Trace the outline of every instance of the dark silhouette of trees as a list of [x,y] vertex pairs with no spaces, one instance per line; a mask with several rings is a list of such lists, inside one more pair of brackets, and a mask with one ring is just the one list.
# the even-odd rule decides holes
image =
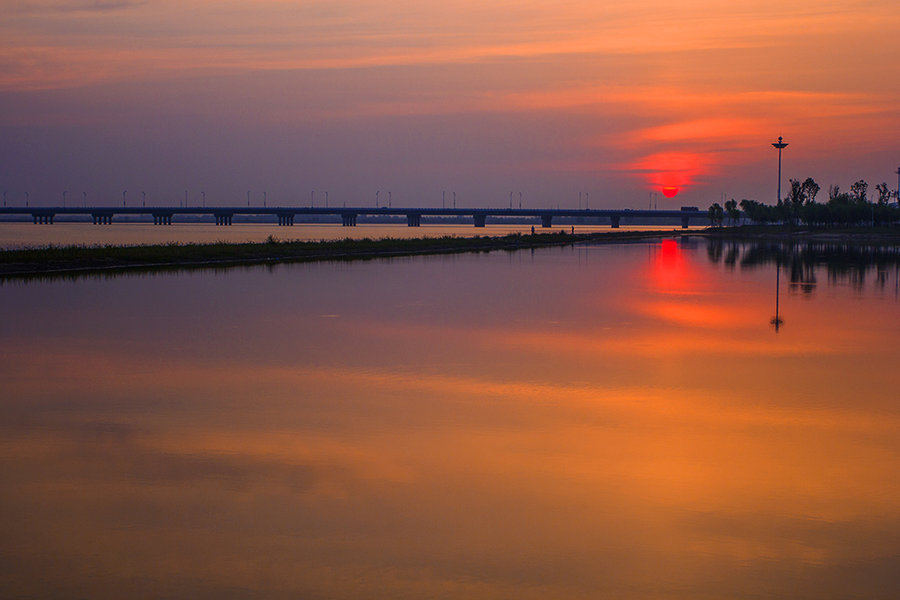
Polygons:
[[851,185],[851,196],[856,203],[867,203],[867,196],[868,184],[863,180],[859,180]]
[[722,206],[717,203],[715,203],[709,207],[708,212],[709,219],[712,225],[717,226],[721,226],[724,218],[724,211]]
[[[813,178],[807,178],[803,181],[791,179],[787,195],[773,206],[747,199],[742,200],[739,205],[745,217],[755,223],[763,224],[780,222],[794,226],[800,221],[808,227],[827,227],[867,224],[882,225],[900,223],[900,207],[891,204],[891,199],[895,194],[884,182],[875,186],[878,194],[876,203],[868,200],[868,183],[861,179],[852,184],[849,192],[842,192],[838,185],[829,186],[827,203],[818,203],[816,198],[821,188]],[[740,216],[733,200],[726,203],[724,210],[717,203],[710,207],[710,220],[721,225],[723,211],[727,214],[731,224],[739,222]]]
[[733,198],[725,202],[724,209],[729,219],[731,225],[735,225],[739,222],[741,215],[740,211],[738,208],[738,204]]
[[777,211],[777,207],[773,207],[754,200],[743,199],[740,203],[740,207],[751,221],[764,224],[778,221],[779,219]]
[[890,199],[893,194],[886,183],[885,181],[880,184],[876,185],[876,189],[878,193],[878,199],[877,201],[878,205],[886,205],[890,203]]
[[812,177],[808,177],[801,185],[803,195],[807,204],[814,203],[816,196],[821,188]]

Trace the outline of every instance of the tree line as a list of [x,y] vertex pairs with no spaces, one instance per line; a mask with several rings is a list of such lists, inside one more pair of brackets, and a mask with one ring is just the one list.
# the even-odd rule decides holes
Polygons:
[[791,179],[787,197],[779,199],[776,205],[769,205],[753,200],[744,199],[739,203],[732,199],[725,202],[723,207],[718,202],[711,205],[708,212],[710,221],[713,225],[722,226],[726,220],[733,225],[739,223],[742,215],[757,224],[782,223],[793,225],[801,223],[810,227],[827,227],[868,224],[875,225],[885,225],[900,222],[900,207],[891,202],[898,192],[889,189],[886,182],[874,186],[878,197],[871,202],[868,196],[869,186],[866,181],[860,180],[852,184],[849,191],[844,192],[836,185],[829,186],[827,202],[816,202],[821,187],[811,177],[802,181]]

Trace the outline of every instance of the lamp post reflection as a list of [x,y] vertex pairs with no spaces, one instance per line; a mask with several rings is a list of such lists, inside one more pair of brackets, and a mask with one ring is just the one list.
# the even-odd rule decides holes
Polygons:
[[776,269],[776,298],[775,315],[773,319],[771,319],[770,324],[774,326],[776,333],[778,332],[780,327],[784,321],[780,318],[779,311],[780,289],[780,261],[778,259]]

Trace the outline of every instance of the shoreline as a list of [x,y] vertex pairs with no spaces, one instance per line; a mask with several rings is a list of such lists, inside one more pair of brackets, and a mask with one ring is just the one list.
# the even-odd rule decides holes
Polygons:
[[55,246],[0,251],[0,280],[27,279],[48,277],[93,275],[203,268],[215,268],[333,260],[366,260],[410,256],[481,252],[562,246],[578,243],[615,243],[693,234],[698,232],[681,232],[677,230],[600,232],[582,234],[561,232],[475,237],[441,237],[327,240],[321,241],[279,241],[272,238],[265,242],[162,244],[157,245]]
[[158,272],[185,269],[221,268],[303,262],[365,260],[410,256],[437,255],[476,252],[509,251],[587,243],[599,244],[628,242],[664,238],[700,237],[719,240],[750,241],[843,243],[869,245],[900,246],[900,228],[851,228],[828,230],[809,230],[778,226],[742,226],[691,230],[666,230],[578,233],[558,232],[496,236],[353,239],[310,241],[280,241],[272,237],[263,242],[172,243],[168,244],[87,246],[79,245],[0,250],[0,281],[63,277],[74,277],[135,272]]

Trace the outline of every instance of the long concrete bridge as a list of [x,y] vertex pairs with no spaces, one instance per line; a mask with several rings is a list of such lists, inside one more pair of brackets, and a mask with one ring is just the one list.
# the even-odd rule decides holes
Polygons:
[[664,218],[679,219],[683,228],[687,228],[691,224],[708,224],[708,214],[692,207],[679,210],[609,209],[532,209],[510,208],[401,208],[379,207],[210,207],[120,207],[102,206],[80,207],[20,207],[0,207],[0,215],[17,215],[30,216],[35,224],[53,224],[56,217],[63,215],[90,217],[95,225],[111,224],[115,216],[137,216],[152,217],[154,225],[171,225],[177,216],[213,216],[216,225],[229,226],[236,215],[247,216],[270,215],[276,217],[279,226],[292,226],[297,216],[339,216],[343,226],[356,226],[359,215],[405,217],[409,227],[420,227],[423,217],[470,217],[476,227],[484,227],[489,217],[500,218],[539,218],[542,226],[548,228],[552,226],[553,219],[562,217],[607,220],[612,228],[618,228],[623,218]]

